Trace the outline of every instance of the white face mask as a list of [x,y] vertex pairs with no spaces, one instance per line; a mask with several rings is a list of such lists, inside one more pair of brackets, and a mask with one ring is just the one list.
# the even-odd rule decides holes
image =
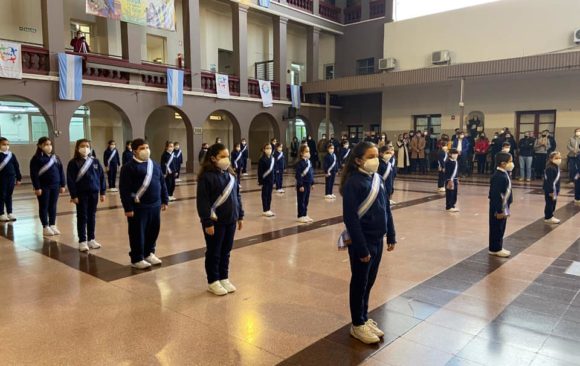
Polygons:
[[227,157],[225,158],[219,159],[216,164],[218,168],[222,170],[223,171],[227,170],[230,167],[231,163],[230,159]]
[[269,157],[269,155],[270,157],[272,153],[272,149],[268,149],[270,148],[264,150],[265,155]]
[[507,163],[505,170],[509,172],[513,171],[513,170],[515,166],[516,165],[512,162],[508,162],[510,163]]
[[0,146],[0,151],[5,152],[9,151],[9,145],[4,145]]
[[457,160],[458,156],[458,154],[454,154],[452,156],[451,154],[451,158],[454,160]]
[[309,153],[304,153],[303,155],[303,159],[309,160],[311,158],[311,154]]
[[89,147],[82,147],[78,149],[79,153],[82,157],[87,157],[90,153],[91,151]]
[[51,154],[52,150],[52,145],[45,145],[42,147],[42,151],[46,154]]
[[364,170],[370,173],[375,173],[378,171],[379,163],[379,159],[377,158],[373,158],[365,161],[363,167]]
[[384,154],[383,157],[386,161],[390,160],[392,158],[392,154],[388,153],[390,154]]
[[149,160],[150,156],[150,149],[148,148],[146,149],[145,149],[138,151],[138,156],[137,154],[138,159],[142,161],[146,161]]
[[343,148],[345,149],[348,149],[349,147],[349,145],[347,144],[346,145],[345,144]]
[[576,133],[575,131],[575,135],[576,137],[580,137],[580,131],[577,131]]
[[110,150],[114,150],[116,146],[117,145],[110,145]]
[[509,153],[510,152],[510,148],[504,148],[503,147],[502,152]]
[[169,149],[168,147],[167,152],[171,154],[172,152],[173,154],[174,149],[170,148]]
[[329,154],[334,154],[334,149],[330,149],[328,150]]
[[460,135],[459,138],[462,139],[466,136],[463,135]]
[[562,161],[561,157],[560,159],[556,159],[552,160],[554,164],[557,164],[555,165],[560,166],[562,162]]

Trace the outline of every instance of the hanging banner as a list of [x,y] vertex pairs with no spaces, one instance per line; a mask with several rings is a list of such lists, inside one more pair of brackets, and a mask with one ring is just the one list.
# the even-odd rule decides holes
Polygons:
[[266,7],[264,8],[269,8],[270,6],[270,0],[259,0],[258,2],[259,6]]
[[58,53],[59,77],[59,98],[62,100],[74,100],[78,101],[82,99],[82,56],[71,55],[64,53]]
[[111,0],[86,0],[86,14],[98,16],[107,18],[115,20],[121,20],[121,4],[119,1]]
[[301,101],[301,89],[300,85],[291,85],[290,88],[291,92],[291,96],[292,106],[293,107],[297,109],[300,109]]
[[147,25],[150,27],[168,30],[175,31],[175,5],[174,0],[149,0],[147,11]]
[[272,107],[273,105],[273,99],[272,92],[271,83],[272,82],[268,81],[259,80],[260,95],[261,95],[263,107]]
[[230,99],[229,86],[229,79],[228,75],[220,74],[215,74],[216,81],[216,85],[217,97],[221,99]]
[[167,96],[168,104],[173,106],[177,106],[181,107],[183,104],[183,96],[184,74],[184,70],[169,69],[168,67],[167,72]]
[[175,0],[86,0],[86,13],[91,15],[103,17],[115,20],[120,20],[135,24],[172,31],[175,31]]
[[141,25],[147,25],[147,21],[146,16],[148,1],[144,0],[120,0],[121,6],[121,20],[130,23]]
[[0,77],[5,78],[22,79],[22,69],[21,46],[19,43],[17,43],[0,40]]

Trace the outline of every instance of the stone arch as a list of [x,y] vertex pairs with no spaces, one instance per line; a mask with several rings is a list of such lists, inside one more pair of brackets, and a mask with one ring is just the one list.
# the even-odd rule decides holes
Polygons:
[[275,117],[268,113],[264,112],[255,116],[250,123],[248,139],[249,143],[249,156],[251,160],[255,162],[259,159],[263,145],[270,142],[273,137],[280,141],[280,130]]
[[210,145],[214,144],[217,138],[221,139],[223,144],[231,150],[242,138],[240,124],[234,115],[228,111],[220,109],[209,114],[205,120],[203,126],[203,142]]

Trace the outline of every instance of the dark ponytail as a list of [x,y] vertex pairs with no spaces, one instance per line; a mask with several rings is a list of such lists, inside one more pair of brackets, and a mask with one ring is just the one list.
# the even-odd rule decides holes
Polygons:
[[[225,145],[221,144],[214,144],[208,148],[208,150],[205,155],[204,159],[201,164],[200,170],[198,174],[198,182],[206,172],[213,171],[218,171],[216,164],[210,159],[213,157],[217,157],[222,151],[227,149]],[[231,166],[228,171],[233,174]]]
[[364,141],[366,142],[361,142],[356,145],[349,156],[345,165],[343,168],[342,173],[340,185],[340,194],[343,195],[344,193],[343,191],[345,183],[352,174],[354,172],[359,169],[359,165],[356,163],[356,159],[362,159],[366,153],[368,149],[375,147],[374,143]]

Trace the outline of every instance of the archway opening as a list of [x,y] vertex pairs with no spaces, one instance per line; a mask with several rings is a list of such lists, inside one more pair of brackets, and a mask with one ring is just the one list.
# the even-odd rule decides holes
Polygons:
[[308,130],[306,120],[300,116],[296,116],[298,117],[292,119],[288,121],[288,126],[286,130],[286,138],[287,144],[291,144],[290,143],[295,136],[299,142],[305,142],[308,134]]
[[193,152],[193,134],[190,127],[191,125],[183,112],[176,108],[168,106],[164,106],[154,110],[148,117],[145,128],[145,137],[149,144],[151,151],[152,158],[157,161],[160,161],[161,156],[165,149],[166,141],[179,142],[183,158],[183,163],[182,168],[187,167],[190,156],[190,152]]
[[327,134],[327,126],[326,119],[320,123],[318,130],[318,140],[322,140],[323,135],[327,135],[327,138],[335,134],[334,129],[334,125],[330,120],[329,125],[329,134]]
[[241,138],[241,131],[238,122],[232,114],[226,111],[219,110],[211,113],[204,122],[203,127],[203,142],[209,144],[210,146],[215,143],[217,138],[221,139],[223,144],[230,150],[234,147],[235,143],[240,142]]
[[261,155],[261,149],[266,143],[270,143],[271,139],[275,138],[279,140],[280,139],[278,126],[274,117],[266,113],[262,113],[254,117],[250,125],[248,138],[249,144],[249,156],[252,162],[257,162]]

